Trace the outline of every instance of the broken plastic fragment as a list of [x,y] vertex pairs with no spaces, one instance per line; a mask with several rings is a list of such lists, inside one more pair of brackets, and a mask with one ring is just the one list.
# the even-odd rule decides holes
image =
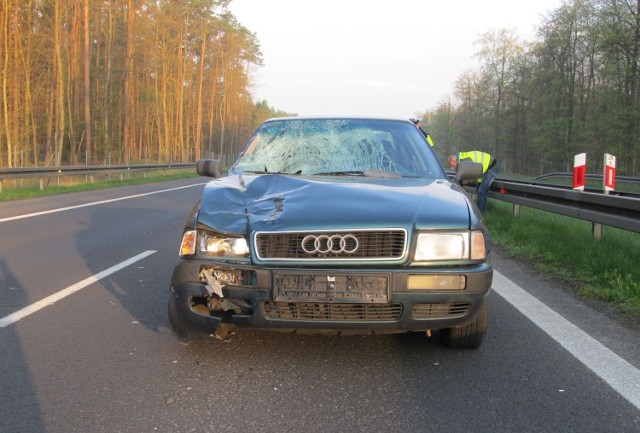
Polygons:
[[221,298],[224,298],[222,290],[223,285],[215,278],[214,278],[212,270],[208,269],[209,270],[202,271],[208,283],[206,287],[207,292],[211,297],[214,293]]

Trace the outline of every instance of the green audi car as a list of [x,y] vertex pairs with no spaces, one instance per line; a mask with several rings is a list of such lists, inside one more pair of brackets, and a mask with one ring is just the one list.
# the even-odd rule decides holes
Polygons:
[[419,129],[410,120],[354,117],[294,117],[270,119],[257,129],[225,176],[221,174],[219,160],[198,160],[197,173],[212,178],[187,217],[179,250],[180,260],[173,273],[170,287],[169,320],[179,340],[228,339],[233,327],[340,334],[422,332],[437,335],[445,346],[457,348],[479,348],[487,329],[488,299],[493,271],[489,259],[489,236],[480,212],[458,183],[480,177],[477,164],[459,164],[455,179],[450,180],[434,152]]

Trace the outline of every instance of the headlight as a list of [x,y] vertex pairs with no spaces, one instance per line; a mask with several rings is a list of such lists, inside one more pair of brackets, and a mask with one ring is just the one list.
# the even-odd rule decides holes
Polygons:
[[484,260],[486,257],[486,251],[484,237],[482,231],[462,231],[460,232],[450,232],[420,233],[417,238],[417,243],[414,257],[414,261],[420,262],[435,261],[468,260]]
[[198,254],[204,254],[213,256],[228,257],[249,257],[249,250],[248,245],[245,239],[219,235],[204,233],[201,232],[199,238]]
[[249,258],[249,248],[245,238],[238,237],[234,237],[200,231],[190,230],[184,233],[179,255],[188,255],[199,254],[217,257],[238,258]]

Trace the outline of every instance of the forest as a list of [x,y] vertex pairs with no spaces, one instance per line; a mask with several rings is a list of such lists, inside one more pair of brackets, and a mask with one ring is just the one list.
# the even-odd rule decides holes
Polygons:
[[560,7],[547,13],[538,29],[536,41],[520,42],[513,30],[493,30],[478,39],[477,67],[460,75],[450,96],[424,114],[423,121],[436,141],[441,156],[463,149],[480,149],[496,155],[501,164],[501,171],[531,176],[560,171],[571,171],[574,154],[587,152],[587,172],[602,173],[604,153],[615,155],[618,175],[638,176],[640,165],[640,70],[640,0],[565,0]]
[[0,0],[0,72],[1,76],[0,167],[186,162],[210,156],[229,158],[259,123],[267,118],[284,114],[268,106],[266,101],[252,102],[250,76],[262,62],[259,44],[254,34],[239,24],[227,8],[231,0]]
[[[69,165],[191,162],[204,157],[216,157],[228,164],[252,131],[266,118],[292,114],[271,107],[267,101],[252,101],[252,76],[264,61],[256,35],[239,23],[228,9],[231,0],[0,0],[0,167],[56,166]],[[556,171],[569,171],[574,154],[587,152],[587,172],[602,172],[604,152],[617,156],[617,173],[636,177],[640,169],[640,0],[567,0],[544,16],[534,41],[520,41],[514,29],[497,29],[478,36],[477,63],[458,77],[453,90],[436,106],[417,113],[435,140],[437,152],[443,158],[459,149],[479,149],[492,153],[501,161],[502,171],[530,176]],[[428,55],[428,42],[424,42],[424,55]]]

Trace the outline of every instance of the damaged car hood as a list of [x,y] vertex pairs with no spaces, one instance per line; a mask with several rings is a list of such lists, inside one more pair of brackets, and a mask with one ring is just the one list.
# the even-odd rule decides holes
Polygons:
[[467,197],[455,185],[444,179],[421,179],[407,178],[387,179],[363,177],[309,177],[274,174],[258,175],[236,175],[210,181],[204,189],[198,216],[198,223],[224,233],[239,233],[248,234],[254,231],[268,231],[314,229],[327,230],[346,227],[357,228],[390,227],[411,229],[430,228],[440,229],[455,228],[470,228],[470,207]]

